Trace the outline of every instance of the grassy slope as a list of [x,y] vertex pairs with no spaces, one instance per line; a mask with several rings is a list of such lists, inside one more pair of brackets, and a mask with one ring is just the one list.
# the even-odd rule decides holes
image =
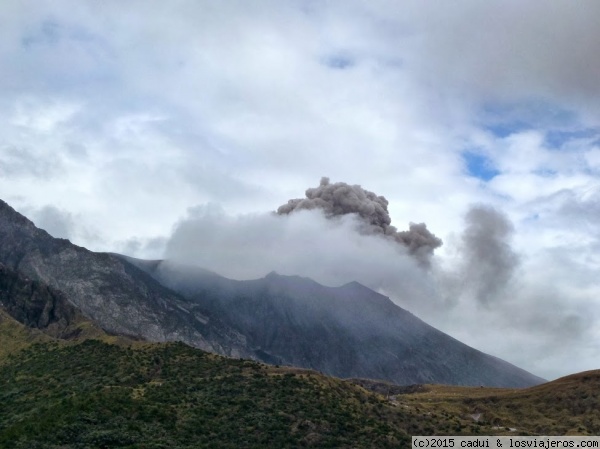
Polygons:
[[51,338],[39,330],[27,328],[15,320],[2,309],[0,307],[0,364],[4,362],[9,354],[14,354],[36,342],[52,341]]
[[84,322],[77,324],[83,329],[78,340],[68,341],[54,339],[37,330],[25,328],[0,310],[0,448],[80,448],[295,447],[409,447],[407,435],[456,434],[600,434],[600,371],[581,373],[533,388],[521,390],[438,386],[390,387],[382,383],[362,383],[365,387],[379,392],[372,393],[357,385],[306,370],[274,367],[212,355],[178,343],[148,344],[108,336]]
[[[454,427],[455,433],[538,435],[600,435],[600,369],[573,375],[527,389],[501,389],[445,386],[435,385],[422,387],[420,392],[396,395],[397,403],[407,408],[419,408],[428,416],[453,420],[458,416],[471,416],[471,422],[466,426],[457,423]],[[436,433],[445,433],[440,431],[441,420],[436,426]]]

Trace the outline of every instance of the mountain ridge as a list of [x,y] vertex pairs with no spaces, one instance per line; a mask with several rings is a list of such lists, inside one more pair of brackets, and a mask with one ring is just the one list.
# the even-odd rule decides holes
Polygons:
[[154,341],[169,341],[182,340],[202,349],[234,356],[247,356],[244,346],[244,338],[217,322],[208,324],[208,319],[198,308],[192,316],[188,309],[186,300],[176,293],[164,287],[142,270],[108,253],[95,253],[71,243],[67,240],[54,238],[0,200],[0,262],[9,268],[33,280],[40,281],[65,294],[68,301],[82,311],[85,316],[95,321],[106,331]]
[[[180,293],[190,301],[198,303],[232,327],[248,337],[248,342],[258,353],[259,359],[267,362],[301,366],[321,371],[327,374],[345,377],[377,378],[403,384],[420,383],[442,383],[474,385],[492,385],[496,382],[503,386],[530,386],[544,381],[496,357],[488,355],[466,345],[434,328],[395,304],[388,298],[354,281],[339,287],[326,287],[308,278],[280,275],[273,271],[261,279],[238,281],[229,279],[204,269],[181,265],[168,261],[154,262],[149,272],[164,285]],[[146,263],[133,258],[126,258],[133,263]],[[511,375],[520,381],[510,380]]]
[[340,287],[325,287],[310,279],[273,273],[255,281],[233,281],[206,270],[188,267],[164,276],[166,264],[160,261],[144,261],[110,253],[95,253],[63,239],[55,239],[0,200],[0,263],[31,280],[42,282],[63,294],[67,301],[107,332],[156,342],[181,341],[204,350],[232,357],[249,358],[275,364],[286,364],[314,369],[340,377],[366,377],[402,383],[450,383],[479,385],[527,386],[542,382],[541,378],[467,346],[428,325],[383,296],[357,283],[349,283]]

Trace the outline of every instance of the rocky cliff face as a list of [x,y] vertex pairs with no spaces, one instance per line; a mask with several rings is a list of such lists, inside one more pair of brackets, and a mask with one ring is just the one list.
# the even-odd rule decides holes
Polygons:
[[111,254],[95,253],[72,244],[67,240],[53,238],[0,200],[0,262],[7,268],[32,280],[40,282],[62,293],[68,302],[108,332],[156,341],[181,341],[206,350],[233,356],[248,356],[244,337],[217,320],[210,319],[197,306],[192,313],[187,300],[162,286],[143,271]]
[[77,323],[84,319],[80,311],[68,302],[64,294],[39,281],[34,281],[27,278],[1,264],[0,265],[0,307],[16,320],[28,327],[39,329],[52,336],[67,339],[77,336],[78,330],[73,328]]

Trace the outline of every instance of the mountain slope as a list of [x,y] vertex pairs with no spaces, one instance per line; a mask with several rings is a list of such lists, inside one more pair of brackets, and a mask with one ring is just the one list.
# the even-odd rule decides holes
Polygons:
[[57,449],[63,447],[148,447],[161,448],[222,447],[410,447],[409,435],[529,435],[598,434],[600,430],[600,371],[584,372],[527,389],[480,388],[434,385],[397,386],[363,379],[344,381],[297,368],[271,367],[250,361],[220,357],[179,343],[151,344],[118,338],[118,345],[105,343],[115,339],[97,330],[91,334],[84,326],[93,326],[53,288],[0,267],[0,448],[22,448]]
[[[205,350],[228,356],[250,358],[274,364],[286,364],[315,369],[335,376],[385,379],[404,384],[429,382],[468,385],[525,386],[536,384],[542,380],[505,362],[472,349],[427,325],[386,298],[355,282],[333,290],[308,279],[271,275],[259,280],[239,282],[229,280],[203,270],[188,272],[180,267],[165,271],[166,265],[158,261],[138,261],[112,254],[91,252],[62,239],[53,238],[0,200],[0,265],[28,281],[34,281],[91,320],[106,332],[157,342],[180,341]],[[41,309],[35,319],[47,321],[49,311]],[[13,316],[19,311],[13,308],[11,312]]]
[[203,349],[231,356],[248,356],[245,347],[245,338],[216,320],[211,320],[196,307],[192,314],[185,299],[161,285],[141,270],[111,254],[95,253],[72,244],[67,240],[53,238],[5,203],[0,200],[0,261],[6,268],[30,279],[41,282],[58,291],[85,316],[93,320],[105,330],[111,333],[127,335],[152,341],[168,341],[181,340]]
[[204,270],[157,261],[151,262],[128,259],[151,274],[164,285],[178,292],[247,337],[248,344],[258,359],[271,363],[287,364],[315,369],[334,376],[385,379],[399,384],[430,383],[522,387],[538,384],[544,380],[506,362],[469,347],[428,325],[387,298],[355,282],[336,288],[325,287],[311,280],[294,276],[282,276],[272,273],[262,279],[247,281],[233,281]]

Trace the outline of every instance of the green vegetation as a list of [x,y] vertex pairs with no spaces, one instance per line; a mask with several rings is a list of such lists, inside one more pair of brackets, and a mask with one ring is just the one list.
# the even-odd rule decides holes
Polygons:
[[0,364],[5,360],[8,355],[16,353],[21,350],[36,342],[52,341],[52,338],[37,329],[31,329],[24,326],[15,320],[2,309],[0,307]]
[[87,337],[70,340],[55,339],[38,330],[25,327],[0,310],[0,448],[15,449],[70,448],[296,448],[303,447],[334,448],[403,448],[411,446],[409,435],[525,435],[600,434],[600,371],[583,373],[525,390],[457,387],[433,385],[402,387],[367,381],[344,381],[307,370],[262,365],[254,362],[217,356],[178,343],[150,344],[107,336],[96,328],[79,333]]
[[312,373],[266,367],[257,363],[214,356],[178,343],[151,345],[135,349],[88,339],[80,344],[37,343],[10,358],[0,368],[0,448],[166,448],[209,447],[219,448],[310,447],[399,447],[409,444],[406,435],[382,416],[389,407],[381,399],[356,386]]

